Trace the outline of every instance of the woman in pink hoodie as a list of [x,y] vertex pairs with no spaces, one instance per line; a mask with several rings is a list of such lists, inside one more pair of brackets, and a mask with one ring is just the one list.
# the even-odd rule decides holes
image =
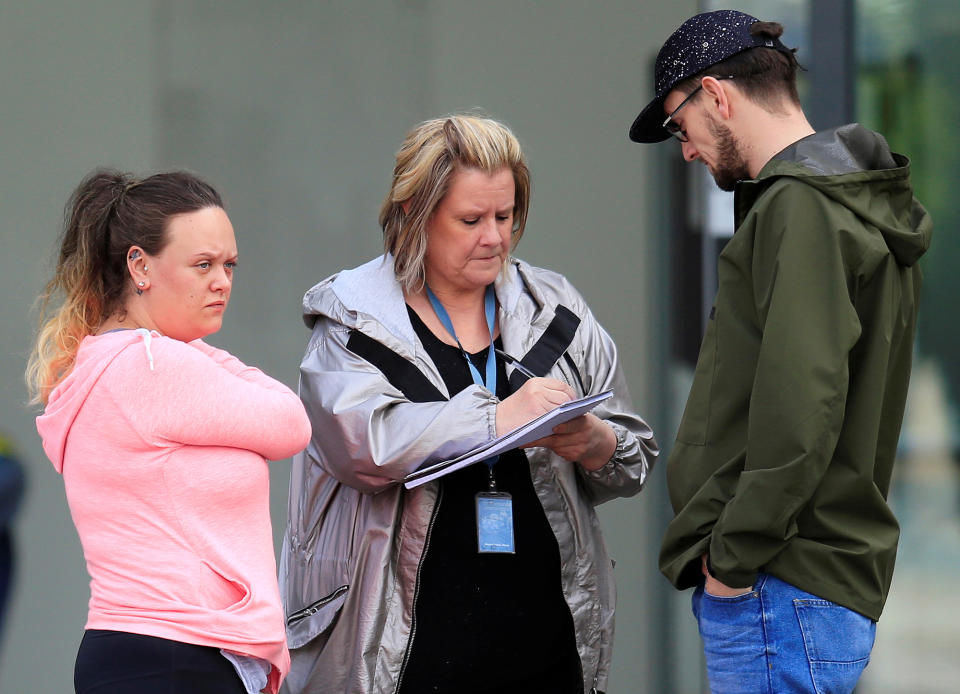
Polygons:
[[43,296],[42,324],[26,375],[36,401],[46,406],[37,423],[46,453],[63,477],[70,510],[81,541],[90,578],[89,614],[75,667],[76,692],[103,694],[276,692],[289,667],[269,518],[267,459],[284,459],[306,447],[311,428],[298,396],[282,384],[200,339],[220,329],[238,259],[234,232],[217,192],[193,175],[174,171],[138,179],[114,171],[98,171],[84,179],[68,204],[57,269]]

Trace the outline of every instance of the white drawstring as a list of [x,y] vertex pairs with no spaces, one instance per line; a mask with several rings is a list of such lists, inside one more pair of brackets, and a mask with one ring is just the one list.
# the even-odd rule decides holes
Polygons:
[[138,328],[134,331],[142,336],[150,367],[150,371],[154,370],[154,362],[152,353],[150,348],[152,337],[151,331],[144,328]]

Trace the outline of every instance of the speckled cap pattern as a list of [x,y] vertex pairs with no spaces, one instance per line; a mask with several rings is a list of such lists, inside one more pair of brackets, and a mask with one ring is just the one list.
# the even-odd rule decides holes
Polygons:
[[664,120],[663,101],[673,88],[680,82],[705,70],[711,66],[747,49],[766,46],[793,55],[778,39],[771,40],[764,37],[751,35],[750,28],[758,19],[745,13],[733,10],[718,10],[696,15],[685,22],[670,36],[659,51],[655,65],[654,83],[656,96],[643,110],[632,124],[629,134],[631,140],[643,143],[661,142],[669,138],[669,133],[661,126]]

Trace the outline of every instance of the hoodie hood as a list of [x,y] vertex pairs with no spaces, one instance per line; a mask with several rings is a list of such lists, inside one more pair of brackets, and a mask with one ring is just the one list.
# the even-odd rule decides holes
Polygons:
[[857,124],[851,124],[816,133],[793,144],[782,151],[763,167],[756,180],[744,182],[738,186],[736,208],[739,222],[764,190],[776,179],[789,176],[815,187],[825,195],[843,205],[881,233],[890,251],[901,265],[912,266],[929,248],[932,232],[932,221],[923,206],[914,199],[910,179],[910,165],[907,157],[891,152],[883,136]]
[[145,367],[153,369],[153,360],[150,346],[151,338],[160,334],[142,329],[124,330],[84,338],[79,347],[73,368],[51,393],[43,414],[36,418],[37,430],[41,437],[44,450],[58,473],[62,474],[65,447],[74,421],[93,389],[112,361],[128,346],[139,343],[143,346]]

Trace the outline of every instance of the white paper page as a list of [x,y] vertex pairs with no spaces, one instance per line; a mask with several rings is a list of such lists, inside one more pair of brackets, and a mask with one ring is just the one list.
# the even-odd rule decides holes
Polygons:
[[598,404],[612,396],[613,390],[608,391],[567,402],[502,436],[481,445],[456,458],[440,462],[414,472],[406,476],[403,481],[406,488],[410,489],[459,469],[552,434],[553,427],[590,411]]

